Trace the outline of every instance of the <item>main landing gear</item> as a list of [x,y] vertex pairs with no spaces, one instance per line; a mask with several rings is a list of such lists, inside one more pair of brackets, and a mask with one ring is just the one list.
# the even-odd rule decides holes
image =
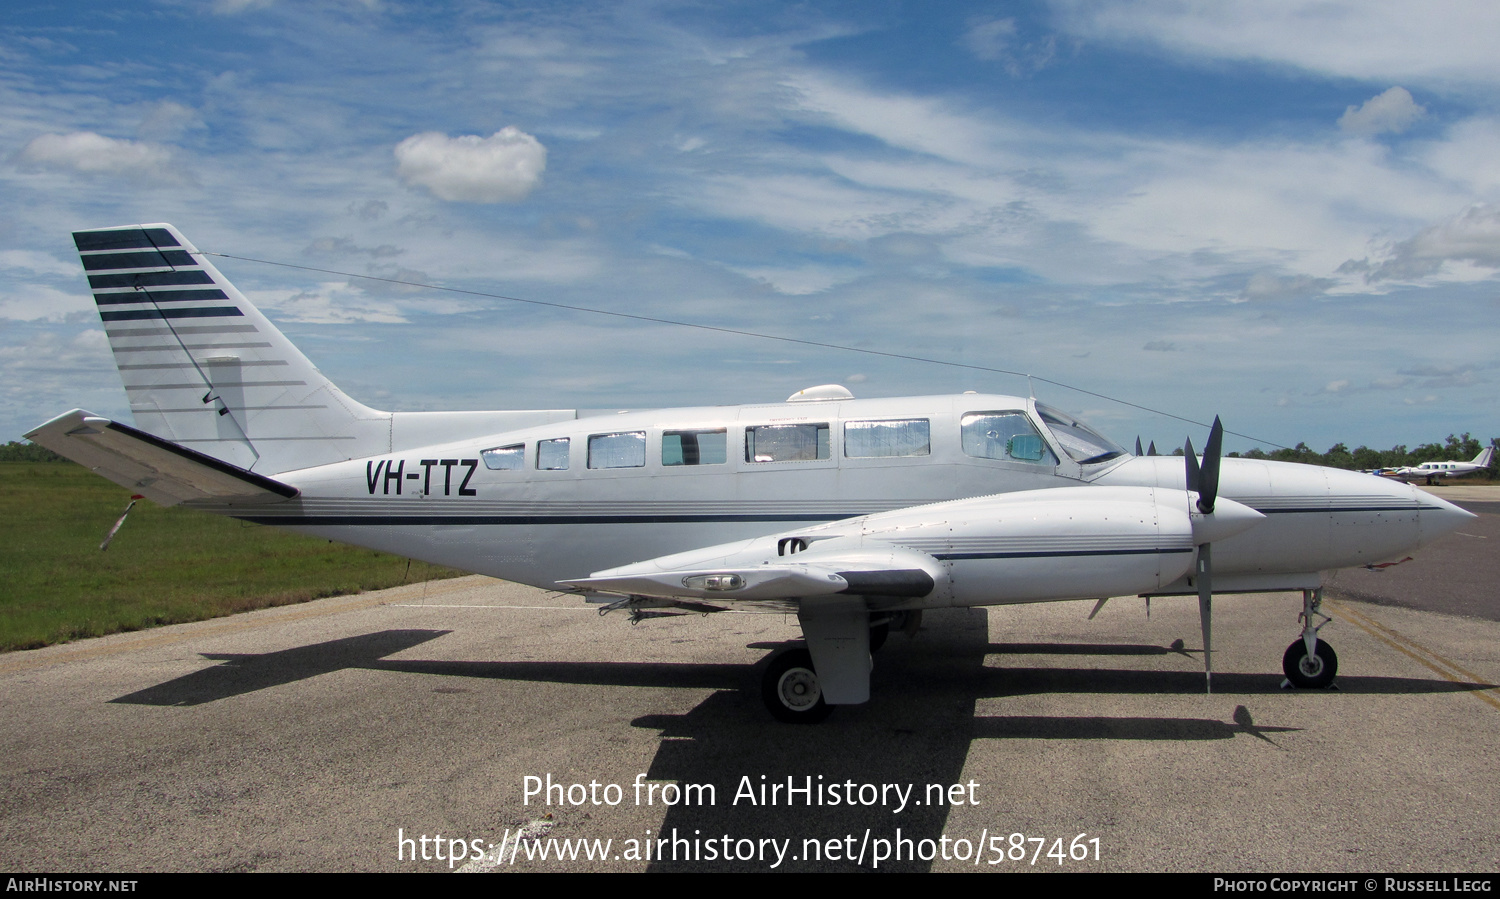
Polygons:
[[864,609],[862,600],[856,599],[799,609],[799,620],[808,646],[785,651],[773,658],[764,673],[761,690],[764,703],[773,717],[782,722],[812,724],[826,719],[834,705],[860,704],[868,700],[872,654],[883,644],[892,629],[915,632],[920,622],[920,611],[872,614]]
[[[1282,686],[1293,686],[1306,689],[1326,688],[1332,685],[1338,666],[1338,660],[1333,647],[1317,638],[1318,630],[1332,619],[1320,612],[1322,589],[1303,591],[1303,611],[1299,617],[1304,626],[1302,636],[1288,647],[1283,658],[1283,669],[1287,679]],[[1323,619],[1317,625],[1312,624],[1314,617]]]
[[762,698],[773,717],[783,722],[812,724],[824,720],[833,710],[824,700],[810,652],[800,648],[783,652],[774,658],[764,674],[762,685]]

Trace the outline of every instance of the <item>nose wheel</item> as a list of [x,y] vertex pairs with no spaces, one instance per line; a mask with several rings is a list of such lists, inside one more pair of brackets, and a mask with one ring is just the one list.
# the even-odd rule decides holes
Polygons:
[[1337,672],[1338,662],[1337,656],[1330,645],[1320,640],[1316,641],[1315,652],[1308,655],[1304,639],[1299,638],[1288,647],[1283,659],[1283,671],[1291,685],[1305,689],[1325,688],[1331,685]]
[[[1283,687],[1290,685],[1304,689],[1319,689],[1331,686],[1337,673],[1338,663],[1337,655],[1330,645],[1318,638],[1318,631],[1332,619],[1320,612],[1322,589],[1303,591],[1304,607],[1300,619],[1304,625],[1302,635],[1288,647],[1283,657],[1283,670],[1286,677]],[[1314,617],[1323,619],[1314,626]]]
[[833,709],[824,700],[810,653],[805,649],[792,649],[776,656],[766,670],[762,684],[762,696],[768,710],[778,720],[789,723],[813,724],[824,720]]

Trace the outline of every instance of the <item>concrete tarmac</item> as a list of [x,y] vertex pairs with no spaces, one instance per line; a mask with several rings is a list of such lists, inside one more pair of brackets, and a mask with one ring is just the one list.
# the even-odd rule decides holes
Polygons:
[[[1317,872],[1500,871],[1495,831],[1500,789],[1492,754],[1500,733],[1500,621],[1421,609],[1420,597],[1328,600],[1334,620],[1322,633],[1341,658],[1336,691],[1281,690],[1281,654],[1298,632],[1299,595],[1216,598],[1214,694],[1206,696],[1196,599],[1112,600],[1090,621],[1091,602],[929,613],[916,636],[894,635],[876,659],[871,703],[839,709],[819,727],[775,724],[760,704],[759,674],[772,651],[798,638],[795,621],[780,615],[722,614],[628,623],[561,596],[475,576],[12,654],[0,657],[0,867],[13,872],[288,871],[872,870]],[[1471,536],[1432,547],[1448,572],[1489,563],[1495,515],[1486,513]],[[578,859],[541,859],[571,844]],[[1341,573],[1331,596],[1359,574]]]

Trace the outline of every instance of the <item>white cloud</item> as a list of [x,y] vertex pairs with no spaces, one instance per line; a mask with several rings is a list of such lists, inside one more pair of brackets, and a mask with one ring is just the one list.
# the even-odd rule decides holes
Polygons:
[[1469,197],[1422,174],[1394,166],[1382,147],[1365,142],[1344,142],[1334,146],[1249,144],[1233,147],[1169,143],[1140,149],[1131,165],[1140,184],[1112,186],[1117,197],[1102,202],[1098,211],[1080,210],[1095,235],[1124,247],[1178,253],[1213,252],[1237,263],[1276,264],[1294,273],[1321,277],[1364,250],[1371,234],[1409,229],[1415,222],[1428,221],[1463,203]]
[[[837,127],[876,138],[890,146],[970,164],[993,164],[1003,159],[995,148],[1002,135],[1001,131],[971,116],[949,110],[944,103],[930,98],[881,94],[833,83],[825,79],[803,75],[787,81],[786,86],[795,92],[796,110],[832,121]],[[1013,140],[1036,135],[1025,132],[1018,125],[1005,136]]]
[[972,21],[959,43],[981,60],[1001,63],[1011,76],[1020,77],[1037,72],[1048,66],[1056,54],[1056,39],[1054,35],[1032,42],[1020,40],[1014,18],[984,19]]
[[151,105],[147,108],[137,131],[138,136],[149,139],[167,140],[176,139],[189,129],[201,129],[207,127],[196,110],[170,100],[163,100]]
[[707,210],[716,215],[754,220],[778,228],[836,238],[859,240],[916,226],[909,199],[893,197],[839,183],[834,179],[795,175],[781,175],[755,178],[738,175],[725,175],[699,183],[680,198],[684,204]]
[[1324,278],[1315,278],[1305,275],[1279,276],[1264,272],[1257,272],[1249,278],[1240,298],[1247,300],[1280,300],[1299,299],[1318,295],[1337,284],[1336,280]]
[[61,322],[76,314],[91,313],[95,308],[92,298],[85,294],[72,293],[44,285],[34,284],[24,284],[0,294],[0,319],[23,321],[42,321]]
[[14,161],[23,168],[60,171],[91,176],[124,176],[150,181],[164,181],[175,175],[180,179],[183,173],[174,166],[172,150],[157,144],[105,137],[93,132],[81,131],[64,134],[44,134],[33,139],[17,153]]
[[[712,188],[698,197],[720,215],[743,215],[776,226],[857,240],[902,231],[943,236],[945,258],[973,265],[1016,266],[1069,281],[1148,277],[1158,281],[1166,270],[1188,278],[1223,273],[1223,265],[1269,267],[1291,278],[1323,279],[1345,260],[1365,252],[1371,235],[1406,231],[1475,199],[1464,184],[1435,182],[1430,173],[1404,164],[1379,145],[1358,142],[1318,143],[1147,141],[1106,133],[1037,132],[1028,126],[965,113],[938,99],[876,92],[803,73],[786,83],[795,90],[792,114],[811,114],[836,127],[875,138],[888,146],[939,158],[920,159],[848,153],[815,161],[838,178],[795,177],[796,189],[777,189],[778,175],[767,176],[758,189],[727,192]],[[1393,89],[1352,114],[1351,125],[1390,130],[1420,110],[1403,89]],[[1431,144],[1426,155],[1443,158],[1458,182],[1477,153],[1496,157],[1486,133],[1469,135],[1463,145]],[[1260,280],[1250,285],[1245,298],[1312,294],[1335,286],[1326,280]],[[1096,258],[1088,268],[1077,265],[1081,238]]]
[[[227,16],[235,15],[250,11],[269,8],[277,3],[277,0],[212,0],[211,9],[215,14]],[[380,0],[347,0],[341,5],[362,7],[368,10],[376,10],[380,8]]]
[[751,267],[731,268],[731,270],[763,283],[779,293],[787,295],[806,295],[823,292],[839,284],[853,280],[861,274],[858,268],[819,266],[808,266],[797,268]]
[[310,255],[341,257],[354,256],[368,256],[373,259],[391,258],[405,251],[388,243],[373,247],[360,246],[348,238],[321,237],[312,241],[303,252]]
[[1446,274],[1457,280],[1475,280],[1466,269],[1470,266],[1500,270],[1500,206],[1480,204],[1468,208],[1454,218],[1424,230],[1406,240],[1392,244],[1376,259],[1349,260],[1339,270],[1348,273],[1363,273],[1366,283],[1387,280],[1411,280],[1437,274],[1447,266]]
[[372,199],[363,202],[351,201],[347,208],[348,213],[355,216],[364,221],[371,222],[379,220],[388,212],[390,207],[385,201]]
[[1423,156],[1425,164],[1443,178],[1462,187],[1480,197],[1500,198],[1500,120],[1492,117],[1477,117],[1460,122],[1450,129],[1443,139],[1429,144]]
[[411,136],[399,143],[393,150],[398,163],[397,174],[407,183],[425,187],[441,199],[456,202],[492,203],[518,201],[524,198],[536,187],[546,166],[547,149],[535,138],[511,125],[485,139],[471,134],[453,138],[438,132],[427,132]]
[[1402,133],[1416,121],[1426,114],[1426,108],[1416,103],[1409,92],[1397,85],[1367,101],[1359,107],[1349,106],[1337,122],[1342,130],[1355,134],[1370,135],[1382,133]]
[[82,272],[77,259],[61,260],[47,253],[34,250],[0,250],[0,269],[18,269],[29,273],[68,276],[77,276]]
[[247,295],[257,307],[277,310],[276,321],[318,324],[347,324],[359,322],[382,323],[407,323],[407,319],[394,302],[376,300],[360,289],[343,282],[323,282],[314,289],[298,291],[288,290],[256,291]]
[[1070,32],[1095,42],[1155,44],[1170,51],[1204,57],[1281,63],[1316,72],[1371,80],[1492,85],[1500,83],[1500,55],[1494,52],[1494,36],[1500,32],[1500,6],[1488,0],[1429,0],[1417,12],[1407,0],[1366,0],[1356,3],[1331,3],[1324,0],[1266,0],[1254,3],[1227,3],[1210,0],[1144,0],[1126,5],[1095,0],[1057,0],[1058,23]]
[[991,61],[998,61],[1005,58],[1016,36],[1016,27],[1014,18],[973,21],[961,39],[961,43],[978,58]]
[[250,10],[266,8],[272,6],[276,0],[214,0],[211,6],[213,12],[220,15],[233,15]]

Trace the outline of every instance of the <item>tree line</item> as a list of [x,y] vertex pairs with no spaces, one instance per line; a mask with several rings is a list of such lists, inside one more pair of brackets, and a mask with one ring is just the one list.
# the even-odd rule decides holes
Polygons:
[[[1376,450],[1362,445],[1352,451],[1343,443],[1338,443],[1324,453],[1318,453],[1303,443],[1298,443],[1295,447],[1279,449],[1269,453],[1257,448],[1244,453],[1230,453],[1226,455],[1248,458],[1304,463],[1351,470],[1370,470],[1380,468],[1414,467],[1428,461],[1470,461],[1479,454],[1485,445],[1466,431],[1461,437],[1451,434],[1441,443],[1427,443],[1409,449],[1406,445],[1397,445],[1388,450]],[[1475,476],[1495,479],[1497,472],[1493,464],[1487,473]],[[1500,448],[1500,437],[1490,438],[1488,445]]]
[[11,441],[0,447],[0,462],[49,462],[66,461],[63,457],[39,445],[28,442]]

